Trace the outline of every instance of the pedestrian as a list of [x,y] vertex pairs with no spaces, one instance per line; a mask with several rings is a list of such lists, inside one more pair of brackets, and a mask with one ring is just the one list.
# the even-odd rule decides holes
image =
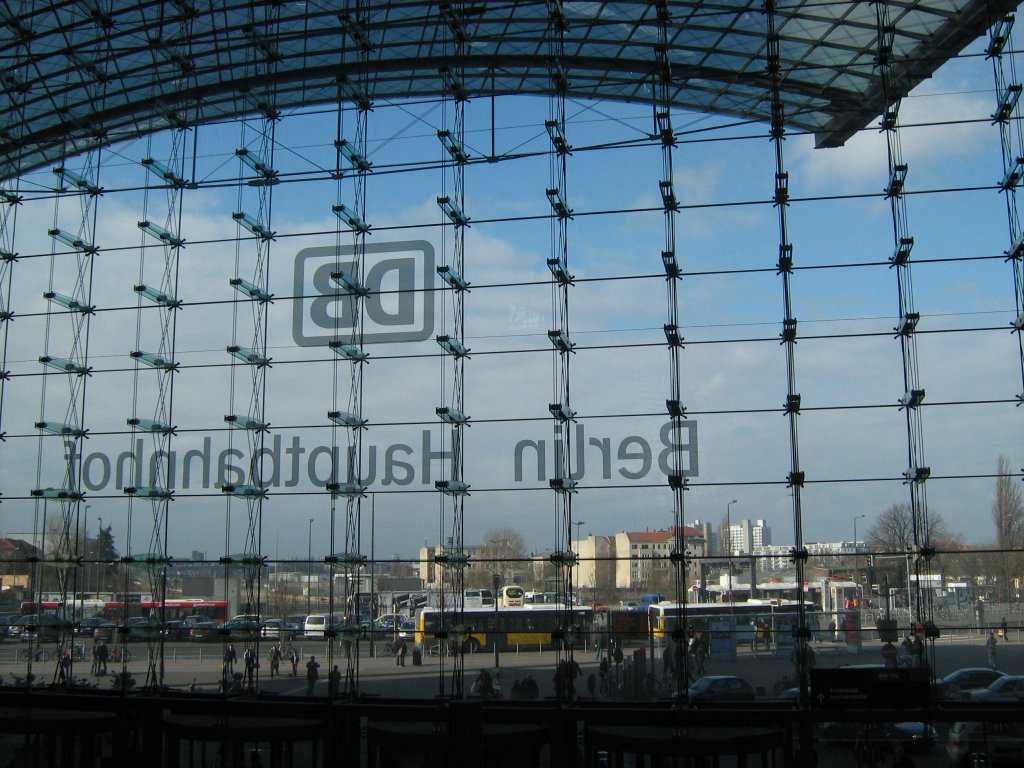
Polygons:
[[988,664],[991,669],[996,669],[996,655],[997,641],[995,637],[994,632],[990,631],[988,638],[986,641],[986,645],[988,660]]
[[108,670],[109,649],[105,642],[101,640],[99,644],[98,655],[98,674],[102,675],[106,675]]
[[291,677],[297,677],[298,671],[298,666],[300,658],[297,652],[294,648],[289,648],[289,659],[292,668]]
[[405,659],[407,652],[407,646],[404,638],[398,638],[395,648],[396,666],[405,667]]
[[224,657],[223,669],[225,676],[233,676],[234,670],[234,665],[237,661],[237,656],[235,648],[233,644],[229,644],[225,652]]
[[539,695],[539,688],[532,674],[528,674],[521,686],[521,691],[523,699],[531,701],[536,700]]
[[280,676],[280,663],[282,655],[279,643],[272,646],[270,654],[270,677]]
[[318,679],[318,673],[319,665],[314,656],[310,655],[310,660],[306,663],[307,695],[313,695],[315,685]]
[[328,688],[330,697],[336,697],[340,691],[341,683],[341,674],[338,665],[334,665],[329,675]]
[[891,642],[887,642],[882,648],[881,652],[883,659],[886,668],[892,669],[897,667],[897,660],[898,652],[895,646]]
[[493,680],[490,674],[487,670],[482,668],[479,672],[478,676],[472,685],[470,695],[486,699],[491,698],[494,694],[494,689]]
[[251,690],[254,686],[255,678],[255,672],[259,665],[257,652],[254,645],[251,644],[247,646],[243,656],[244,664],[245,686]]
[[1008,639],[1008,629],[1007,622],[1005,616],[1001,619],[1001,633],[1005,643]]
[[92,659],[90,673],[95,676],[98,676],[99,672],[99,643],[94,643],[92,650]]

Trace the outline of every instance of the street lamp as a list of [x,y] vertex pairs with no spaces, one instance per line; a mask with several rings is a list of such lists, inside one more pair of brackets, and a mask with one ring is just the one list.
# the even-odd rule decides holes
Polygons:
[[[580,588],[580,576],[579,553],[576,552],[576,577],[577,603],[578,601],[578,596]],[[580,539],[580,530],[582,526],[586,524],[585,521],[576,521],[571,524],[576,526],[576,541],[578,546]]]
[[853,538],[854,560],[854,582],[857,583],[858,579],[857,579],[859,568],[859,551],[857,533],[857,522],[858,520],[866,517],[866,514],[861,514],[853,517]]
[[88,515],[91,505],[85,505],[83,517],[84,519],[84,527],[82,548],[85,555],[85,560],[86,564],[83,568],[83,575],[81,589],[82,594],[81,599],[85,600],[85,594],[88,589],[88,561],[89,557],[88,536]]
[[731,560],[732,554],[731,523],[731,506],[739,501],[734,499],[727,503],[726,522],[726,538],[727,542],[726,546],[727,562],[729,602],[733,604],[732,583],[732,564]]
[[312,532],[312,527],[314,519],[310,517],[309,522],[308,547],[307,552],[307,616],[310,615],[311,599],[311,554]]
[[[101,581],[103,574],[103,569],[97,562],[96,567],[96,588],[97,598],[98,600],[101,587]],[[103,533],[102,518],[100,515],[98,518],[98,531],[96,539],[96,558],[99,559],[100,549],[99,551],[100,537]]]

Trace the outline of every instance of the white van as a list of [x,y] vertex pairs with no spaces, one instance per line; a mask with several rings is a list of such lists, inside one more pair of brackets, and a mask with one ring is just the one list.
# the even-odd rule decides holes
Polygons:
[[341,616],[338,614],[314,614],[306,617],[303,629],[303,637],[308,638],[323,638],[327,629],[337,627],[341,621]]

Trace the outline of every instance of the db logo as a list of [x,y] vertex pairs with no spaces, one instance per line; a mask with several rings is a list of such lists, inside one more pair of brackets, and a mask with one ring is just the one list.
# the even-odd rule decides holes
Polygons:
[[[365,244],[361,283],[368,292],[361,300],[363,308],[363,339],[365,343],[419,341],[431,338],[434,330],[434,293],[435,257],[432,245],[425,240]],[[354,297],[330,278],[336,271],[354,275],[354,245],[305,248],[296,255],[294,281],[293,339],[299,346],[321,346],[337,338],[349,337],[357,319],[354,312]]]

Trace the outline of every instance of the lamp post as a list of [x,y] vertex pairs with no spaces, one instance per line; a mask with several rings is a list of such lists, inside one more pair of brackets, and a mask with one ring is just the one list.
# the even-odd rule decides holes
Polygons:
[[[96,567],[96,590],[97,598],[98,600],[101,587],[101,580],[103,573],[102,568],[97,562]],[[98,531],[96,539],[96,558],[99,559],[99,550],[100,538],[103,532],[102,517],[98,516]]]
[[867,517],[864,513],[853,517],[853,538],[854,560],[854,582],[858,584],[859,566],[859,552],[857,532],[857,520]]
[[[580,569],[578,555],[578,551],[576,554],[576,591],[577,589],[576,601],[578,604],[578,598],[580,587]],[[585,525],[585,521],[576,521],[571,524],[576,526],[576,539],[577,545],[580,540],[580,530],[583,525]]]
[[310,518],[309,521],[308,547],[307,552],[307,617],[310,613],[311,601],[311,554],[312,532],[312,527],[314,519]]
[[498,594],[501,585],[502,577],[500,573],[494,572],[492,575],[493,601],[494,607],[494,630],[492,634],[494,650],[494,666],[496,671],[500,668],[499,645],[498,639],[499,635]]
[[731,506],[739,501],[734,499],[727,503],[726,522],[726,545],[727,563],[728,583],[729,601],[731,605],[734,602],[732,592],[732,564],[731,560],[732,554],[731,527]]
[[[84,519],[83,543],[82,545],[85,556],[85,562],[88,563],[89,558],[88,535],[88,515],[91,505],[85,505],[83,517]],[[88,572],[87,565],[83,567],[83,575],[81,589],[82,596],[81,599],[84,600],[84,596],[88,589]]]

